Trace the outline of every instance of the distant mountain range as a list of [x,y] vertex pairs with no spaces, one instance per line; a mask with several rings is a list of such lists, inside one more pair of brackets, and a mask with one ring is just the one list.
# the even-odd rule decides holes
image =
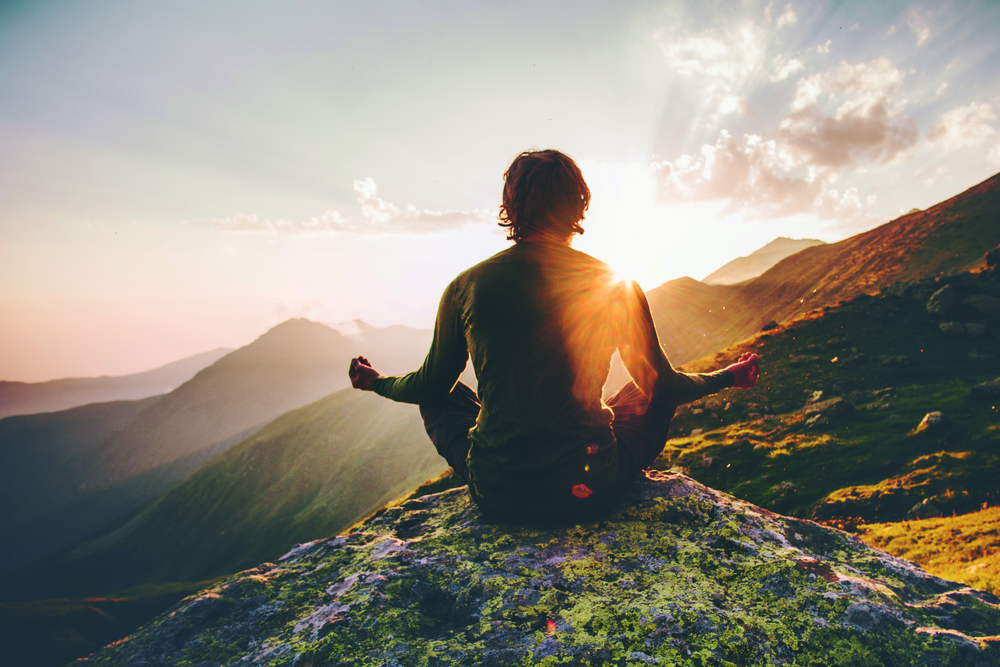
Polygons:
[[783,259],[809,247],[817,245],[824,245],[823,241],[812,239],[792,239],[784,237],[779,237],[747,256],[734,259],[705,278],[701,282],[710,285],[732,285],[756,278]]
[[0,381],[0,417],[60,411],[86,404],[125,400],[136,400],[169,392],[192,378],[198,371],[231,352],[231,348],[218,348],[213,350],[182,359],[148,371],[123,376],[56,379],[45,382],[31,383],[8,381]]
[[211,458],[260,429],[281,414],[314,401],[348,385],[347,371],[350,358],[364,352],[387,373],[401,373],[417,367],[427,352],[431,331],[396,326],[378,329],[368,327],[349,337],[324,325],[299,318],[276,326],[252,343],[219,359],[169,394],[136,401],[123,401],[85,406],[62,412],[10,417],[0,420],[0,521],[0,566],[6,567],[30,561],[74,543],[170,489]]
[[188,479],[142,509],[138,514],[61,554],[45,559],[20,574],[12,587],[35,596],[104,595],[136,584],[203,580],[278,558],[292,544],[333,534],[448,467],[427,439],[416,406],[390,402],[372,393],[345,389],[285,414],[194,472]]
[[673,365],[680,365],[705,356],[756,333],[768,322],[787,320],[821,306],[834,304],[861,294],[874,294],[896,282],[908,282],[966,270],[983,265],[983,254],[1000,243],[1000,173],[954,197],[922,211],[914,211],[874,229],[839,242],[808,247],[780,261],[757,278],[738,285],[709,285],[686,277],[670,281],[646,292],[661,342]]

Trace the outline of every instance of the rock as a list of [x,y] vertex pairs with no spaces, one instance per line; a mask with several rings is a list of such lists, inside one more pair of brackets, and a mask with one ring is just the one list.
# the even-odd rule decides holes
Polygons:
[[700,462],[701,467],[707,468],[711,467],[714,461],[714,457],[703,456]]
[[820,359],[818,356],[812,355],[790,355],[790,359],[789,363],[793,365],[804,365],[817,363]]
[[987,331],[987,327],[985,324],[977,323],[964,323],[965,330],[969,337],[974,339],[979,338],[985,335]]
[[[990,594],[932,576],[915,565],[868,546],[854,536],[807,521],[782,516],[712,490],[678,473],[650,472],[633,487],[615,513],[606,519],[552,528],[529,528],[486,522],[465,490],[455,489],[390,508],[343,537],[320,541],[319,547],[231,577],[185,601],[128,637],[91,656],[85,665],[342,665],[696,664],[759,664],[855,665],[862,656],[871,664],[943,664],[1000,664],[1000,647],[994,637],[1000,624],[1000,601]],[[217,599],[221,614],[190,620],[184,612],[204,599]],[[241,606],[243,600],[264,597],[253,612]],[[376,559],[388,541],[399,547]],[[415,523],[420,537],[401,539],[400,533],[411,534]]]
[[970,306],[982,315],[992,315],[1000,313],[1000,299],[985,295],[974,295],[965,298],[963,302],[965,305]]
[[891,355],[880,355],[879,359],[883,365],[894,365],[898,366],[903,365],[907,365],[911,362],[909,356],[905,355],[899,355],[895,356]]
[[828,417],[840,417],[855,412],[855,407],[851,402],[841,398],[832,398],[827,400],[814,403],[805,407],[802,411],[807,415],[818,413]]
[[930,498],[926,498],[921,502],[916,505],[908,511],[906,516],[907,520],[915,520],[941,517],[943,514],[939,508],[930,502]]
[[936,316],[945,316],[952,310],[955,300],[955,289],[950,283],[933,293],[927,302],[926,307],[927,313]]
[[702,435],[703,431],[703,429],[697,428],[696,429],[692,429],[690,435],[693,437]]
[[986,252],[984,256],[987,266],[991,267],[996,266],[1000,263],[1000,245],[998,247]]
[[810,397],[807,401],[808,404],[812,404],[815,403],[821,399],[824,393],[822,390],[818,390],[810,392]]
[[1000,397],[1000,378],[998,378],[993,380],[978,384],[974,386],[970,389],[970,395],[975,398],[981,398],[990,399]]
[[965,328],[961,322],[943,322],[938,326],[942,332],[947,335],[963,335],[965,332]]
[[918,433],[930,429],[938,428],[947,424],[948,420],[944,413],[939,411],[935,411],[926,414],[918,425],[914,431]]
[[785,493],[791,491],[795,491],[797,487],[795,484],[787,481],[783,481],[771,487],[771,491],[774,493]]
[[867,358],[862,352],[853,356],[847,357],[840,362],[844,368],[848,368],[858,366],[863,364],[867,362]]

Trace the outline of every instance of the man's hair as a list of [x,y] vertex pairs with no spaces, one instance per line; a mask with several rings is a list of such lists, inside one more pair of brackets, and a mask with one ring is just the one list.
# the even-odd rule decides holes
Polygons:
[[540,232],[565,238],[575,233],[583,234],[584,230],[580,224],[589,205],[591,194],[578,165],[569,157],[555,149],[525,151],[514,159],[504,175],[503,201],[499,213],[499,225],[508,229],[508,239],[517,242],[533,233]]

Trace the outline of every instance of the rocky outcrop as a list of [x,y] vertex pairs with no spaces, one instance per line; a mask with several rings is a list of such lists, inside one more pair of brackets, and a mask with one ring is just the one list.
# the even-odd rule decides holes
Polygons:
[[807,521],[777,515],[713,490],[677,473],[648,473],[613,516],[585,524],[542,529],[487,523],[462,488],[426,496],[386,510],[345,535],[297,546],[278,562],[240,573],[182,603],[129,638],[90,657],[87,665],[523,665],[546,664],[641,665],[861,664],[1000,665],[1000,601],[992,595],[928,575],[917,566],[869,547],[851,535]]

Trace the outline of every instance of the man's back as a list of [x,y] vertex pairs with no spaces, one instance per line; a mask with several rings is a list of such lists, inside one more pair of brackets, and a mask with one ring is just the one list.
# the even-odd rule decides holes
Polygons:
[[614,442],[611,411],[601,402],[601,392],[624,324],[626,287],[604,263],[564,245],[547,241],[524,241],[459,275],[450,290],[458,323],[462,327],[479,385],[478,393],[483,406],[471,437],[469,464],[475,478],[543,473],[589,443],[609,448]]

